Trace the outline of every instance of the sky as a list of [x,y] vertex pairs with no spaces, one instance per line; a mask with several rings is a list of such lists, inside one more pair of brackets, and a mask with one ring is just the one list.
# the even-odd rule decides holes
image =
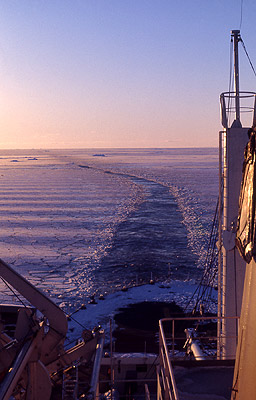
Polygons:
[[[17,148],[75,148],[214,147],[218,146],[218,133],[222,128],[220,123],[219,96],[221,92],[228,91],[230,71],[230,30],[241,28],[241,34],[252,63],[256,67],[256,45],[255,38],[256,0],[7,0],[0,0],[0,149]],[[256,91],[256,78],[240,45],[240,71],[241,77],[240,90]]]

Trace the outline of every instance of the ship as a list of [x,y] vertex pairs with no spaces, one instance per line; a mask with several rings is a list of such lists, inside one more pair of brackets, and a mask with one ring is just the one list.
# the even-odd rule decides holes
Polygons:
[[[0,305],[1,328],[0,341],[0,400],[13,399],[17,400],[84,399],[155,399],[159,400],[226,399],[246,400],[256,398],[255,360],[256,340],[254,332],[256,324],[256,277],[255,252],[256,152],[255,148],[256,122],[256,92],[241,92],[239,88],[239,69],[238,46],[242,39],[239,30],[232,30],[231,35],[234,58],[234,91],[223,92],[220,97],[223,130],[219,134],[219,221],[217,249],[218,253],[218,313],[213,315],[204,315],[202,304],[199,312],[190,317],[166,318],[159,320],[159,354],[139,353],[118,353],[114,351],[112,339],[107,354],[104,346],[105,332],[100,326],[91,330],[85,329],[73,347],[67,347],[65,343],[68,327],[68,316],[47,296],[18,273],[4,261],[0,259],[0,277],[29,302],[31,306]],[[243,127],[243,115],[251,117],[251,122]],[[12,326],[12,331],[5,330],[7,325]]]

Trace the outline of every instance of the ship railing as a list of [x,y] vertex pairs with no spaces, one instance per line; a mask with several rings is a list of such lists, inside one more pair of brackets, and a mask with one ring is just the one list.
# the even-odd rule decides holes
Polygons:
[[102,358],[104,346],[104,336],[101,336],[97,344],[96,349],[93,368],[90,385],[90,390],[87,396],[87,399],[91,400],[95,400],[99,398],[99,378]]
[[[256,92],[245,92],[241,91],[239,94],[240,111],[241,117],[241,122],[243,126],[247,127],[256,126]],[[233,121],[236,117],[236,104],[237,96],[236,92],[223,92],[220,96],[221,111],[221,115],[222,123],[223,127],[227,129],[232,125]]]
[[[187,318],[183,317],[177,318],[169,318],[161,319],[159,323],[159,341],[165,343],[168,349],[168,353],[171,359],[175,360],[180,359],[184,359],[184,356],[190,356],[189,348],[190,340],[188,340],[188,335],[186,335],[186,331],[193,330],[192,334],[194,341],[199,342],[205,358],[215,360],[226,358],[235,359],[235,352],[227,356],[225,346],[227,342],[235,341],[237,344],[239,321],[239,317],[198,316]],[[217,328],[218,323],[223,326],[228,323],[233,323],[233,329],[228,337],[222,334],[219,335]]]
[[179,400],[178,390],[177,388],[172,365],[168,352],[167,344],[163,337],[160,336],[160,341],[159,346],[160,344],[159,364],[157,367],[157,400]]
[[[158,390],[157,400],[179,400],[178,390],[176,385],[173,367],[174,362],[189,360],[196,360],[200,361],[211,360],[217,362],[217,360],[235,360],[235,354],[227,353],[225,347],[225,343],[232,341],[237,342],[239,317],[234,317],[220,318],[216,316],[201,317],[181,318],[167,318],[159,320],[159,364],[157,372],[157,382]],[[222,324],[227,323],[227,320],[233,323],[234,327],[233,334],[228,337],[217,334],[217,328],[218,322]]]

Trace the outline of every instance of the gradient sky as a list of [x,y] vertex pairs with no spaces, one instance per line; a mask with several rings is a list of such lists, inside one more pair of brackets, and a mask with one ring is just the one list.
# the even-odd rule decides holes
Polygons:
[[[0,149],[8,148],[145,147],[205,147],[218,145],[218,132],[221,128],[219,114],[219,93],[229,90],[230,30],[241,28],[241,33],[252,62],[256,67],[256,0],[68,0],[0,0]],[[241,90],[256,91],[256,80],[240,45]],[[243,11],[241,23],[241,3]]]

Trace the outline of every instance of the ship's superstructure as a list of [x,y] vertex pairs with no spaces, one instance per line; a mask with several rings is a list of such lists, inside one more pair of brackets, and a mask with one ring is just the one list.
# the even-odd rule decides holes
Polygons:
[[[219,203],[223,206],[223,217],[219,217],[219,244],[221,257],[219,257],[219,282],[218,286],[219,302],[218,316],[224,318],[223,323],[219,327],[219,331],[221,338],[222,356],[229,358],[235,356],[236,346],[236,339],[238,331],[237,323],[233,320],[224,317],[240,316],[241,309],[245,268],[246,263],[240,256],[235,244],[235,240],[237,225],[239,197],[242,177],[242,170],[244,151],[248,138],[248,130],[255,121],[255,93],[251,92],[239,92],[239,83],[238,45],[241,40],[240,31],[234,30],[231,34],[234,51],[234,76],[235,92],[230,92],[222,93],[220,98],[221,102],[221,108],[222,124],[225,130],[220,133],[220,149],[221,155],[220,159],[224,166],[220,166],[220,198],[223,200]],[[246,127],[243,126],[243,116],[251,115],[250,125]]]

